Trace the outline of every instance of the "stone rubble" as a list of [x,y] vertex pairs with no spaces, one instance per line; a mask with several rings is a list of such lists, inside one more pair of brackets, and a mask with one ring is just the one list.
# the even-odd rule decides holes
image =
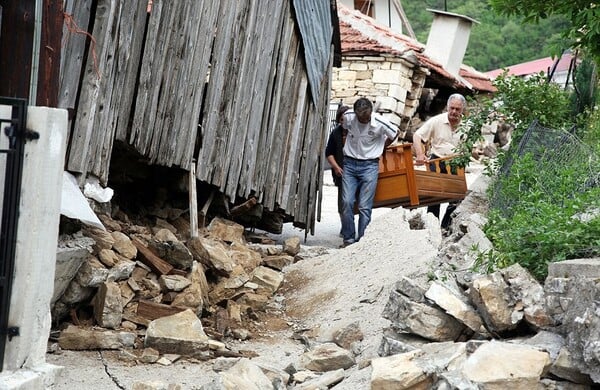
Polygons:
[[[307,348],[296,364],[283,368],[261,366],[251,360],[254,352],[231,348],[229,340],[253,338],[256,324],[269,311],[283,317],[283,300],[278,298],[286,267],[312,253],[303,253],[296,237],[281,245],[248,243],[244,227],[217,217],[195,238],[174,226],[189,228],[179,213],[166,211],[154,227],[136,226],[126,218],[113,219],[105,214],[100,217],[108,231],[87,227],[76,237],[93,241],[79,247],[72,265],[66,264],[60,276],[62,295],[56,297],[52,310],[54,322],[61,330],[57,340],[59,348],[78,350],[113,349],[122,351],[122,359],[141,364],[172,364],[179,359],[213,360],[213,369],[219,377],[201,389],[327,389],[344,381],[347,370],[354,367],[371,369],[370,389],[580,389],[589,388],[600,381],[600,316],[594,296],[598,296],[599,258],[550,264],[548,278],[543,286],[517,264],[487,275],[474,274],[469,270],[473,260],[472,247],[491,248],[482,230],[486,218],[478,212],[456,218],[451,235],[442,242],[439,261],[447,267],[438,269],[433,280],[426,281],[405,277],[395,284],[383,313],[378,313],[391,322],[382,335],[378,359],[361,359],[362,330],[356,322],[334,329],[330,336],[316,340],[311,336],[298,337]],[[178,383],[136,382],[134,389],[179,389]]]

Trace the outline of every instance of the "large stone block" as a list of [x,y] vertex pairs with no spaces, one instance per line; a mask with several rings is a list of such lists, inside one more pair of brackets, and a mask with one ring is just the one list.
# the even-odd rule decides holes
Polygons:
[[387,96],[377,96],[376,99],[376,104],[379,104],[379,110],[386,111],[390,111],[395,112],[397,107],[397,101],[395,98]]
[[371,390],[407,389],[422,390],[430,389],[433,384],[433,381],[430,375],[426,373],[424,369],[417,364],[415,360],[421,352],[418,350],[387,357],[372,359]]
[[355,61],[357,62],[352,62],[349,66],[349,68],[350,70],[359,71],[367,70],[368,68],[366,61]]
[[590,258],[586,259],[575,259],[551,263],[548,264],[548,279],[559,278],[567,278],[577,276],[582,276],[588,278],[600,278],[600,258]]
[[56,266],[54,280],[54,290],[51,302],[52,305],[57,301],[64,292],[73,278],[74,278],[81,266],[90,255],[94,242],[91,238],[86,237],[60,239],[56,254]]
[[402,86],[395,84],[393,84],[389,86],[388,95],[403,103],[402,110],[395,110],[398,112],[403,112],[404,108],[404,102],[405,102],[408,91],[407,89],[402,87]]
[[183,355],[195,355],[208,348],[208,338],[203,329],[201,322],[192,310],[188,309],[175,315],[160,318],[155,320],[150,323],[146,332],[145,342],[145,346],[154,348],[162,353],[173,353]]
[[345,80],[352,81],[356,80],[356,73],[355,71],[345,70],[341,70],[338,74],[338,79],[341,80]]
[[396,84],[400,84],[404,78],[401,71],[397,70],[388,69],[374,69],[373,72],[373,82],[375,83]]

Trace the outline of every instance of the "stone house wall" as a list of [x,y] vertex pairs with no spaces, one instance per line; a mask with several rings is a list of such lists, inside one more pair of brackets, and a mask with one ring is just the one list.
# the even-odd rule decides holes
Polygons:
[[347,56],[343,58],[342,68],[333,68],[332,81],[331,102],[352,105],[359,97],[366,97],[375,101],[376,110],[393,123],[399,126],[402,131],[406,131],[412,118],[417,110],[427,74],[426,68],[418,67],[401,58],[386,56]]

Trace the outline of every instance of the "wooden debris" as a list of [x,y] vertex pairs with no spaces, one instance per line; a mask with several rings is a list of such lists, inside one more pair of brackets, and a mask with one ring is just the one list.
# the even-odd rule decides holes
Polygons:
[[165,275],[171,273],[175,268],[167,262],[157,256],[138,239],[133,237],[132,241],[138,250],[138,259],[148,266],[156,273],[159,275]]
[[181,312],[187,309],[187,308],[180,307],[167,305],[146,300],[140,300],[138,303],[136,314],[140,317],[145,319],[152,320],[159,318],[176,314]]

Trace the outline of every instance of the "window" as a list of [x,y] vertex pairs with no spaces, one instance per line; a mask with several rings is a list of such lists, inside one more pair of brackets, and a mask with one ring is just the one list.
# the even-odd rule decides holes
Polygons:
[[370,17],[374,17],[374,5],[372,1],[373,0],[354,0],[354,9],[358,10],[364,14],[370,16]]

